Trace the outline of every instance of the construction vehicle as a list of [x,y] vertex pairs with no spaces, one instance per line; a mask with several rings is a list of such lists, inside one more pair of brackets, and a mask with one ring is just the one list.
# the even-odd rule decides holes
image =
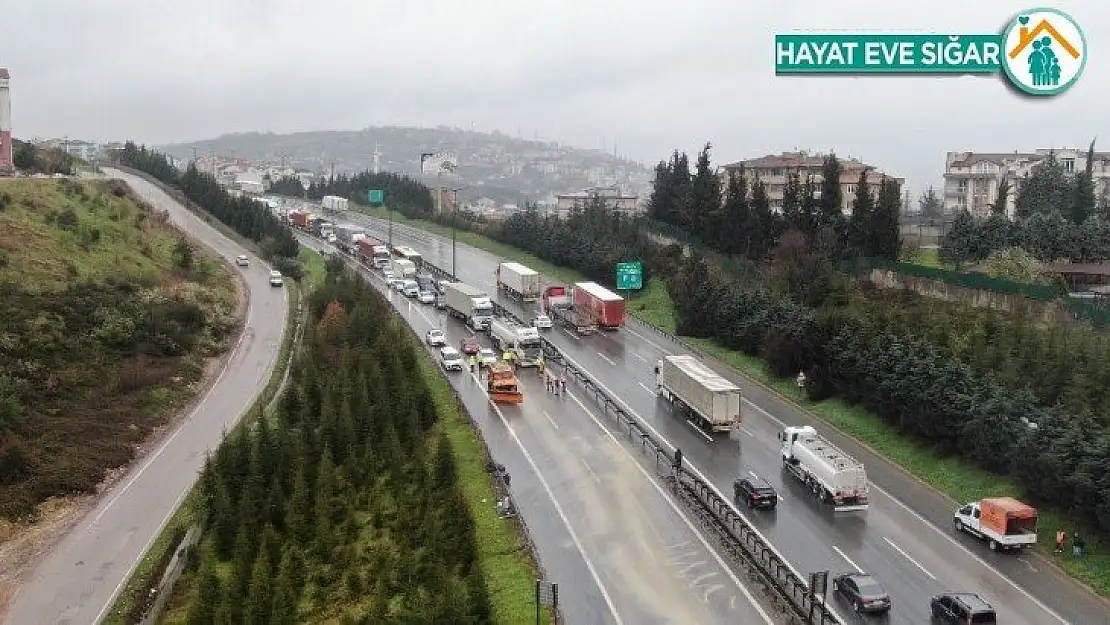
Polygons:
[[461,282],[448,282],[445,288],[446,304],[449,314],[464,320],[468,326],[477,331],[482,331],[488,329],[493,313],[493,305],[489,296],[482,290]]
[[784,470],[801,482],[821,501],[831,505],[836,512],[865,511],[869,504],[869,486],[864,465],[836,447],[810,426],[786,427],[779,435]]
[[692,415],[701,427],[710,432],[728,432],[739,428],[742,420],[741,409],[741,389],[690,355],[665,356],[655,367],[657,392],[678,411]]
[[487,390],[492,401],[496,403],[519,404],[523,402],[523,393],[511,365],[502,361],[498,361],[490,364],[487,369]]
[[520,366],[538,366],[542,359],[542,341],[538,331],[535,327],[523,326],[518,324],[511,319],[500,317],[494,317],[490,325],[490,335],[495,346],[503,352],[512,352]]
[[1037,543],[1037,534],[1036,530],[1038,515],[1036,508],[1009,497],[984,499],[964,505],[954,513],[954,527],[957,532],[966,532],[988,542],[991,551],[1019,550],[1032,547]]
[[535,271],[521,264],[513,262],[499,263],[496,272],[496,283],[499,293],[505,294],[517,300],[524,302],[534,302],[540,297],[541,293],[540,275]]

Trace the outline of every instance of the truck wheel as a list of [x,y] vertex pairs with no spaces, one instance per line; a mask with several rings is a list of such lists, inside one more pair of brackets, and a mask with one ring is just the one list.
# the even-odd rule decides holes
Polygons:
[[998,543],[994,540],[993,539],[989,541],[989,547],[991,551],[998,551],[998,547],[999,547]]
[[957,533],[963,532],[964,529],[961,520],[955,518],[954,523],[954,528]]

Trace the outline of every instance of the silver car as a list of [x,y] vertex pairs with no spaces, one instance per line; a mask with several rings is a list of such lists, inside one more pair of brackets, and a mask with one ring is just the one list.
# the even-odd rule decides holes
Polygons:
[[464,367],[462,354],[458,350],[453,347],[445,346],[440,351],[441,366],[447,371],[462,371]]
[[423,304],[431,304],[435,302],[435,296],[432,292],[428,291],[422,291],[419,293],[418,300]]

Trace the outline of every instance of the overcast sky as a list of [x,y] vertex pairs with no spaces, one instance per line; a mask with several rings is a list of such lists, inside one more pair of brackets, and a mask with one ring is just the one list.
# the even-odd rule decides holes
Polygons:
[[152,144],[209,138],[226,132],[358,129],[373,125],[448,125],[539,137],[581,147],[606,147],[650,164],[677,148],[695,152],[705,140],[714,143],[714,162],[722,163],[793,148],[834,149],[907,177],[914,188],[941,180],[945,150],[1006,151],[1084,145],[1101,133],[1110,151],[1110,133],[1105,132],[1110,86],[1110,4],[1091,0],[1062,0],[1048,4],[1071,13],[1085,30],[1091,55],[1080,82],[1063,96],[1033,100],[1017,97],[998,77],[775,77],[773,34],[799,30],[930,31],[948,33],[997,32],[1017,11],[1041,4],[992,0],[869,0],[746,2],[741,0],[633,1],[617,0],[93,0],[1,0],[0,64],[12,72],[14,136],[136,140]]

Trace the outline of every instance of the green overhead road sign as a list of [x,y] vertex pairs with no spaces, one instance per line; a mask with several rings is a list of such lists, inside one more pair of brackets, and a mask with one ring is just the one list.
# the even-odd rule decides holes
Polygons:
[[368,203],[372,206],[379,206],[384,204],[384,198],[385,194],[384,190],[368,190],[367,194],[368,198]]
[[638,290],[643,288],[643,266],[641,261],[618,263],[616,267],[616,286],[618,290]]

